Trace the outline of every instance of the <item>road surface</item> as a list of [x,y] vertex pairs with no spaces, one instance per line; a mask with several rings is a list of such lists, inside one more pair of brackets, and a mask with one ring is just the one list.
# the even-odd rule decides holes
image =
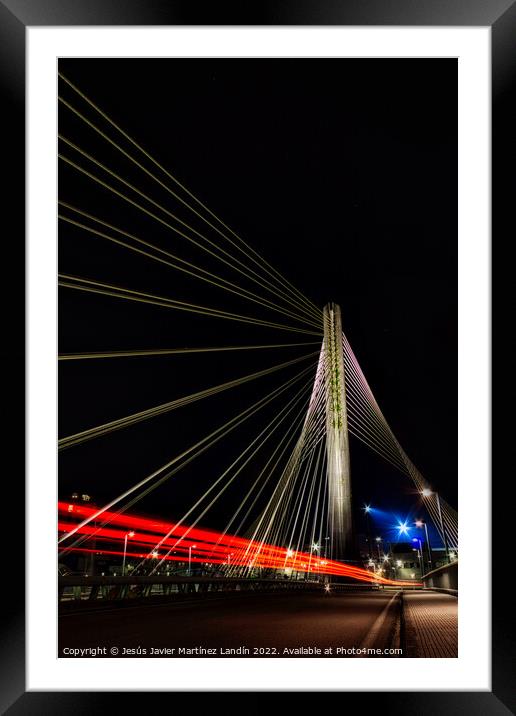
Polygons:
[[[96,653],[97,656],[137,657],[176,656],[279,657],[356,657],[357,653],[346,653],[346,649],[387,649],[399,647],[399,594],[393,591],[365,591],[359,593],[231,594],[205,599],[187,599],[181,602],[151,605],[114,606],[99,610],[88,609],[88,605],[74,613],[63,613],[59,619],[59,656],[92,656],[92,652],[82,653],[67,650],[103,647],[107,653]],[[379,656],[368,652],[367,656]]]

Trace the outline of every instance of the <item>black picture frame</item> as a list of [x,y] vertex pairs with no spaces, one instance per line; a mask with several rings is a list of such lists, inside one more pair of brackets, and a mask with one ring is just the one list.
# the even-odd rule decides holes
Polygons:
[[[343,0],[264,0],[252,2],[206,2],[202,0],[50,0],[0,0],[0,79],[4,126],[3,175],[9,179],[5,188],[7,214],[15,218],[12,228],[4,234],[4,250],[8,255],[9,275],[4,282],[3,333],[8,337],[1,354],[2,372],[16,388],[5,408],[10,418],[6,443],[17,457],[15,470],[11,471],[4,508],[4,527],[9,534],[17,534],[16,547],[19,556],[23,553],[23,530],[18,523],[24,501],[24,481],[21,466],[24,453],[24,335],[25,189],[25,39],[27,26],[134,25],[331,25],[484,26],[492,28],[492,140],[493,236],[500,246],[510,227],[516,190],[513,165],[516,157],[512,107],[516,105],[516,0],[447,0],[446,4],[435,0],[370,0],[366,3]],[[367,692],[367,707],[400,714],[504,714],[516,712],[514,629],[510,591],[504,591],[503,550],[493,550],[492,692]],[[0,708],[4,714],[78,714],[126,708],[126,698],[130,698],[132,707],[141,708],[149,694],[121,693],[25,692],[25,613],[23,601],[23,573],[16,576],[7,573],[2,580],[4,626],[0,646]],[[511,519],[493,520],[493,545],[510,545]],[[493,484],[493,504],[507,504],[507,481]],[[363,707],[364,694],[346,693],[346,699],[359,697]],[[7,509],[7,505],[17,505],[18,509]],[[490,575],[479,573],[484,580]]]

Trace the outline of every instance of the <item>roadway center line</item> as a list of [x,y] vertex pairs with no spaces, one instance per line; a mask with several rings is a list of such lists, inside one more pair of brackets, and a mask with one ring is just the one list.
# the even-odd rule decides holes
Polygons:
[[[393,602],[398,598],[400,591],[398,590],[394,594],[375,621],[363,640],[360,645],[360,649],[377,648],[378,637],[382,630]],[[364,657],[366,654],[359,654],[358,657]]]

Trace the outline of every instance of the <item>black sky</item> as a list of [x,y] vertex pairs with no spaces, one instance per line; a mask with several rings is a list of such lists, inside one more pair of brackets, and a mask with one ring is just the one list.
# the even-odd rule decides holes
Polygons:
[[[60,60],[59,69],[319,307],[332,300],[341,305],[344,329],[386,417],[405,450],[427,479],[455,506],[457,459],[457,70],[456,60],[224,59],[76,60]],[[60,437],[273,364],[302,353],[300,348],[241,354],[71,362],[59,365]],[[99,503],[148,474],[179,451],[292,375],[286,372],[61,453],[59,491],[63,497],[76,488],[90,492]],[[59,338],[61,352],[138,348],[286,342],[311,338],[60,289]],[[59,225],[60,271],[183,300],[281,321],[281,317],[218,291],[72,227]],[[223,269],[167,230],[61,162],[60,198],[212,271]],[[172,518],[239,453],[264,423],[253,422],[206,455],[175,482],[149,495],[139,509]],[[352,440],[352,479],[356,505],[369,500],[387,510],[408,510],[415,502],[409,482]],[[60,106],[59,132],[162,203],[171,199],[65,108]],[[100,119],[61,81],[60,94],[93,120]],[[65,145],[61,152],[91,170],[93,166]],[[211,519],[225,522],[223,510]],[[242,483],[255,474],[251,468]]]

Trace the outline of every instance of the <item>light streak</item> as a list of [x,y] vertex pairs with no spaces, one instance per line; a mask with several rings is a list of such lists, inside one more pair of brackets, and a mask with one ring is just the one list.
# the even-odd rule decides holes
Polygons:
[[[77,547],[62,550],[67,553],[89,553],[123,557],[124,551],[115,547],[123,544],[128,527],[135,531],[135,536],[131,541],[133,551],[125,553],[128,558],[142,558],[152,560],[156,558],[155,544],[157,535],[168,534],[170,538],[163,541],[162,547],[174,546],[174,550],[166,555],[158,555],[161,560],[169,562],[187,562],[189,549],[195,545],[197,552],[190,557],[194,563],[227,564],[230,557],[232,567],[240,566],[247,567],[249,562],[248,550],[260,547],[253,561],[254,567],[284,570],[286,559],[291,570],[305,571],[312,554],[271,544],[260,543],[234,535],[230,535],[207,529],[195,528],[127,514],[108,513],[111,522],[119,527],[98,527],[88,524],[79,528],[78,534],[95,537],[97,543],[95,548]],[[361,582],[396,586],[415,585],[414,581],[409,582],[387,579],[360,567],[333,560],[311,560],[310,573],[345,577]],[[63,518],[58,523],[59,532],[68,531],[75,525],[68,521],[73,517],[80,519],[95,513],[96,507],[59,502],[58,509]]]

